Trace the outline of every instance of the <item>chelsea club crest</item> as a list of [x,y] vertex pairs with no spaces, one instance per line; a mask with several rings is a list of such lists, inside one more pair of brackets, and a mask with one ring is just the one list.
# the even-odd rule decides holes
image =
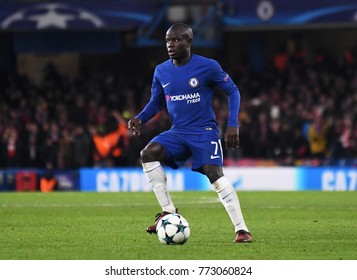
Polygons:
[[195,78],[191,78],[189,81],[189,85],[193,88],[197,87],[199,84],[199,83],[198,79],[194,77]]

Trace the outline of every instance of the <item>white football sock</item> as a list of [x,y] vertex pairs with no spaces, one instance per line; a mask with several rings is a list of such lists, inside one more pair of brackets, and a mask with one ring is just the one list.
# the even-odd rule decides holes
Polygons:
[[235,190],[229,181],[223,176],[216,181],[212,184],[215,189],[231,220],[235,228],[235,232],[242,230],[249,232],[244,220],[239,201],[237,194]]
[[176,209],[172,201],[166,185],[166,175],[164,169],[159,161],[154,161],[152,162],[142,163],[143,168],[144,172],[150,183],[158,201],[163,211],[175,213]]

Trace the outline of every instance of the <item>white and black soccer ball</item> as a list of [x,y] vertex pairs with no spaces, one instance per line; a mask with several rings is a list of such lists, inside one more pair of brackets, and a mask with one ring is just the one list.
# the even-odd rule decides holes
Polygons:
[[177,244],[181,245],[185,243],[188,239],[190,235],[190,229],[188,221],[181,215],[176,213],[172,213],[167,215],[160,219],[156,227],[158,239],[159,239],[160,243],[168,245],[173,245]]

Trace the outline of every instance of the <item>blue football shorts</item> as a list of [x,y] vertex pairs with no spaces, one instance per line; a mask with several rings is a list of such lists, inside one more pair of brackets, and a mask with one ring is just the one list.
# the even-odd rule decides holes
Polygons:
[[172,130],[168,130],[154,137],[150,142],[155,142],[161,144],[166,151],[167,159],[164,163],[175,170],[191,158],[192,162],[192,170],[203,173],[202,166],[208,164],[222,166],[223,164],[223,155],[221,141],[217,130],[206,130],[199,134],[195,134],[179,133]]

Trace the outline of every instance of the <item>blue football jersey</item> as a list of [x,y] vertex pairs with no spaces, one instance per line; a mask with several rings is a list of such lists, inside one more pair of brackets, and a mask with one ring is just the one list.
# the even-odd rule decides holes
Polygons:
[[152,83],[151,96],[150,100],[143,110],[137,117],[144,123],[148,121],[158,113],[162,109],[166,102],[167,109],[172,121],[172,129],[178,132],[198,133],[207,129],[217,129],[217,124],[212,106],[212,100],[215,86],[217,86],[227,94],[228,98],[229,114],[227,126],[238,127],[238,115],[240,103],[240,94],[238,89],[230,77],[221,67],[217,61],[198,55],[193,55],[188,63],[182,66],[175,66],[170,59],[156,66]]

